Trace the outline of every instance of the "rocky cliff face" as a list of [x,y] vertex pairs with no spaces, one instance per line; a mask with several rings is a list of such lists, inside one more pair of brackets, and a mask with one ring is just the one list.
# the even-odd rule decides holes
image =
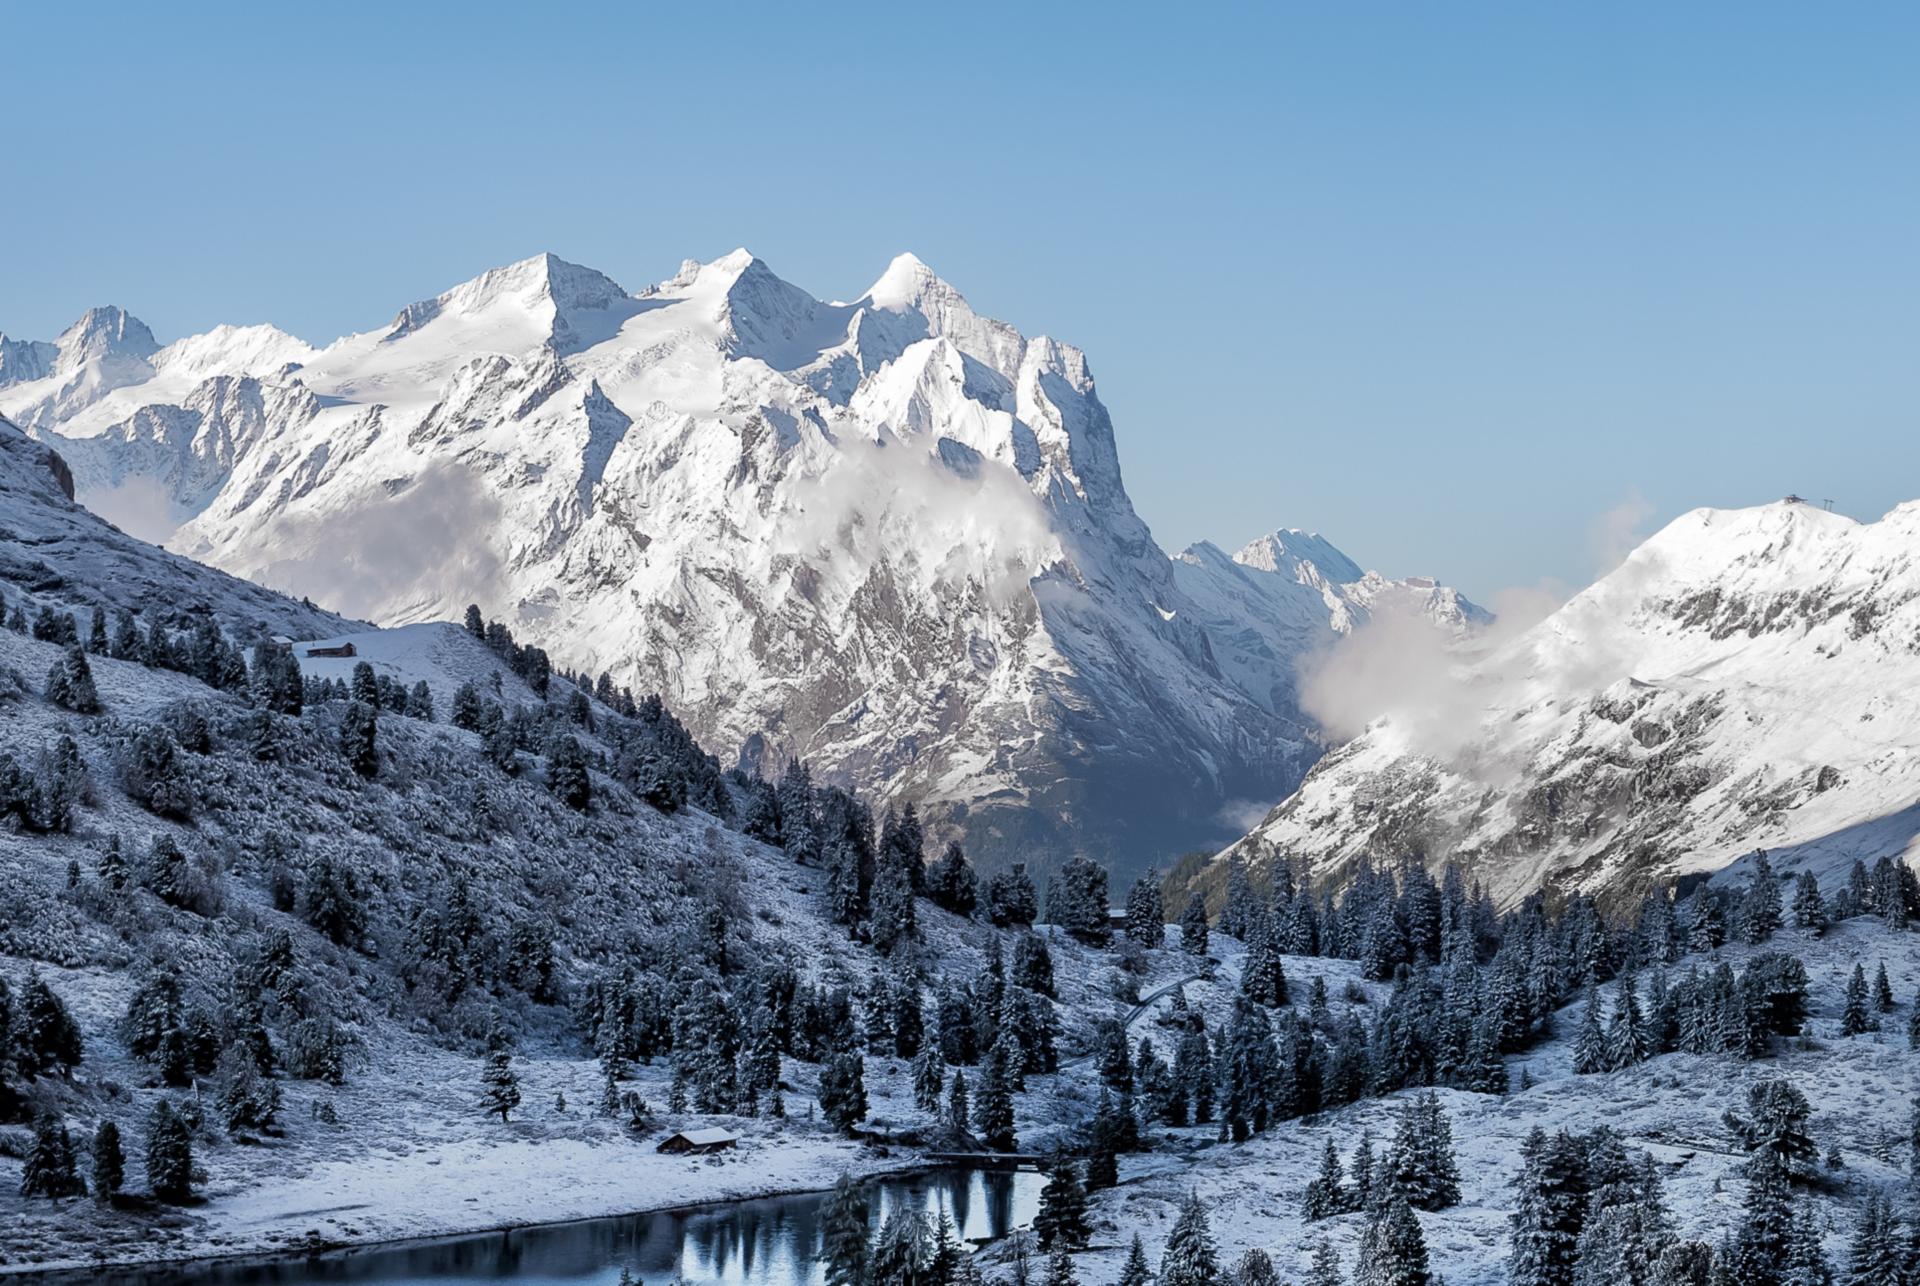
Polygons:
[[1323,541],[1286,531],[1229,559],[1208,545],[1170,561],[1133,509],[1122,480],[1113,427],[1084,353],[975,314],[959,293],[911,256],[901,256],[854,302],[818,301],[742,250],[632,295],[599,273],[542,254],[402,309],[389,324],[317,351],[270,327],[226,328],[155,349],[143,328],[84,323],[58,341],[54,374],[0,388],[0,409],[61,442],[90,504],[200,560],[386,624],[457,616],[470,600],[569,664],[663,695],[707,744],[773,770],[789,755],[887,800],[920,800],[983,856],[1040,860],[1088,850],[1127,870],[1233,834],[1222,807],[1283,795],[1320,751],[1292,696],[1297,655],[1364,621],[1384,597],[1409,598],[1450,628],[1469,628],[1478,610],[1430,584],[1371,579]]

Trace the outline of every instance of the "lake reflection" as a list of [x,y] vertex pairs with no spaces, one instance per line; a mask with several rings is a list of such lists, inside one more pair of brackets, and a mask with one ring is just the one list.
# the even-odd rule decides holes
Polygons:
[[[366,1249],[292,1260],[264,1260],[92,1275],[85,1279],[106,1286],[296,1286],[301,1283],[352,1282],[391,1286],[507,1281],[531,1284],[613,1282],[623,1266],[654,1286],[679,1278],[688,1283],[727,1283],[739,1286],[818,1286],[824,1276],[815,1259],[820,1240],[820,1213],[825,1193],[718,1204],[676,1213],[630,1216],[448,1239],[402,1247]],[[920,1175],[878,1179],[865,1186],[874,1231],[896,1210],[923,1211],[945,1215],[964,1239],[985,1239],[1030,1226],[1044,1177],[1031,1173],[940,1170]]]

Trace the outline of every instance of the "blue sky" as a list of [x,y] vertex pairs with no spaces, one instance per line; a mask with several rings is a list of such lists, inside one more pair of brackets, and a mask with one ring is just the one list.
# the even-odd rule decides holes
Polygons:
[[1914,5],[1458,5],[860,6],[295,6],[5,7],[6,184],[0,198],[0,330],[49,338],[89,304],[121,302],[169,339],[223,321],[272,321],[315,341],[382,323],[402,304],[542,248],[604,270],[633,289],[742,243],[816,295],[852,296],[899,250],[914,250],[986,312],[1085,347],[1111,410],[1134,502],[1170,550],[1204,537],[1230,547],[1277,525],[1317,527],[1369,566],[1441,576],[1480,596],[1550,578],[1578,585],[1601,557],[1603,523],[1647,529],[1692,506],[1760,503],[1793,489],[1867,518],[1920,493],[1920,14]]

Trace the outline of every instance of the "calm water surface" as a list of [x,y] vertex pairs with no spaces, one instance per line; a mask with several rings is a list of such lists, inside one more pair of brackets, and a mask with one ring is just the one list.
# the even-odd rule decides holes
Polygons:
[[[819,1286],[823,1274],[814,1260],[820,1241],[819,1215],[825,1193],[718,1204],[676,1213],[629,1216],[293,1259],[252,1261],[108,1274],[91,1279],[101,1286],[294,1286],[301,1283],[348,1282],[390,1286],[510,1281],[520,1283],[612,1283],[623,1266],[654,1286],[679,1278],[688,1283],[727,1283],[733,1286]],[[996,1237],[1031,1225],[1044,1177],[1035,1173],[939,1170],[917,1175],[878,1179],[865,1186],[874,1230],[890,1214],[901,1209],[945,1214],[965,1239]]]

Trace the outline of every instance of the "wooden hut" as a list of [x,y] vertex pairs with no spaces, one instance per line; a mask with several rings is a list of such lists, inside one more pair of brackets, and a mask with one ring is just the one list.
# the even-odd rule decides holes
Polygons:
[[701,1155],[735,1148],[740,1136],[719,1127],[679,1131],[664,1140],[656,1147],[659,1153],[682,1155]]

